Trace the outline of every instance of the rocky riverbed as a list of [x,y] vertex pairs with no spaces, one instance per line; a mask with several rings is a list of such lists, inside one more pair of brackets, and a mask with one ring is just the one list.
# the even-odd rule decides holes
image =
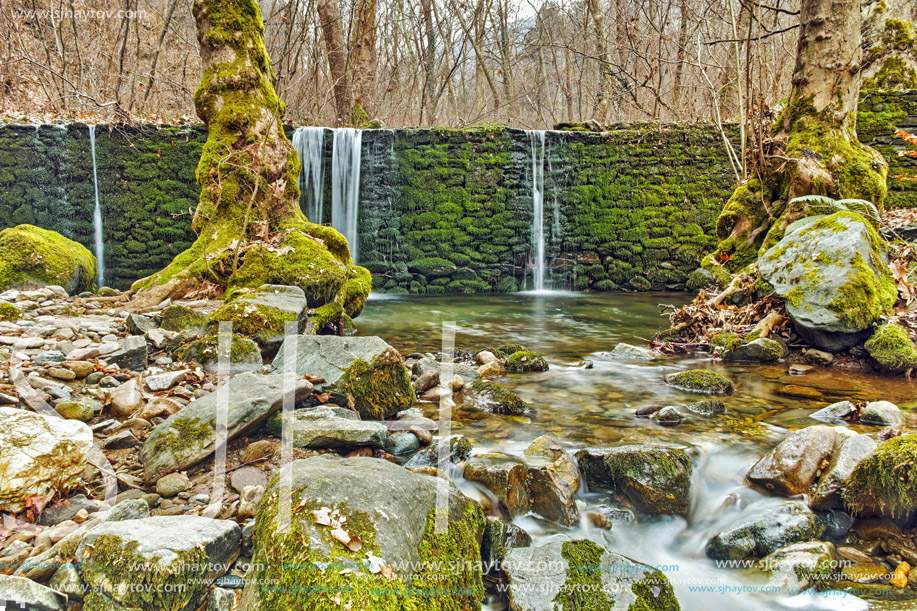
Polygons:
[[[911,529],[917,508],[909,381],[851,374],[838,381],[836,369],[777,360],[712,368],[709,359],[665,359],[639,345],[660,324],[624,299],[599,303],[572,296],[533,300],[520,296],[456,306],[413,300],[370,301],[359,336],[313,335],[317,315],[291,287],[263,287],[248,297],[252,311],[233,314],[235,336],[219,332],[221,301],[166,302],[137,312],[126,295],[109,290],[72,296],[54,287],[0,293],[0,412],[5,426],[0,434],[0,513],[0,598],[24,601],[36,609],[289,609],[309,604],[321,609],[555,609],[693,609],[720,599],[738,609],[908,607],[917,601],[917,544]],[[437,350],[439,324],[450,317],[459,323],[458,351],[445,359]],[[283,313],[289,335],[268,324],[240,324],[266,308]]]

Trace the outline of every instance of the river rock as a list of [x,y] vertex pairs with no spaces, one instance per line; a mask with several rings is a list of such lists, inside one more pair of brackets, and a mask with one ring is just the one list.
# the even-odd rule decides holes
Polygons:
[[[456,464],[468,458],[473,448],[473,443],[469,438],[463,435],[454,435],[447,439],[445,444],[448,449],[448,456],[444,459],[451,464]],[[433,442],[430,446],[419,451],[404,464],[405,468],[410,469],[419,467],[438,466],[440,445],[442,440]]]
[[807,492],[815,482],[819,473],[830,461],[838,440],[836,428],[823,425],[818,425],[797,430],[774,448],[751,468],[746,476],[748,480],[775,493],[789,496]]
[[823,511],[843,507],[841,493],[855,467],[876,449],[877,444],[872,438],[865,435],[855,435],[843,439],[821,477],[809,503],[812,508]]
[[576,492],[579,487],[581,478],[576,460],[561,444],[557,439],[550,435],[542,435],[534,440],[524,451],[524,456],[544,458],[551,462],[551,466],[570,491]]
[[78,401],[66,401],[55,404],[54,408],[56,412],[66,419],[78,420],[82,422],[88,422],[93,418],[94,414],[92,406],[86,402]]
[[[391,591],[396,600],[430,605],[430,598],[416,597],[403,589],[435,582],[435,587],[450,591],[449,603],[457,608],[477,609],[483,590],[479,545],[484,531],[484,515],[479,505],[449,486],[443,522],[444,532],[436,532],[437,491],[443,480],[414,473],[387,461],[368,458],[333,458],[323,455],[286,464],[270,483],[255,519],[254,555],[238,611],[268,611],[297,608],[318,602],[308,588],[348,588],[344,592],[363,591],[376,587]],[[358,571],[316,570],[324,563],[341,558],[371,563],[371,569]],[[278,495],[287,493],[281,485],[290,480],[291,531],[285,533],[280,527],[283,516]],[[263,589],[265,582],[294,588]],[[461,568],[442,570],[452,562]],[[358,554],[351,554],[348,549],[363,550]],[[311,543],[302,547],[300,538]],[[342,603],[349,594],[342,593]]]
[[[290,419],[287,424],[290,428],[293,447],[303,448],[322,449],[327,448],[342,449],[362,447],[384,447],[388,428],[380,422],[370,421],[362,421],[357,413],[346,409],[322,406],[316,408],[295,410],[289,415]],[[270,418],[265,429],[273,435],[280,437],[282,433],[282,411]]]
[[709,540],[706,546],[706,554],[711,558],[717,560],[742,560],[750,558],[761,558],[780,548],[790,544],[814,539],[820,536],[824,530],[824,526],[818,517],[802,501],[771,498],[767,498],[752,504],[738,514],[724,530]]
[[511,611],[554,611],[559,608],[575,610],[587,608],[582,605],[588,591],[589,606],[606,611],[626,611],[638,609],[678,610],[679,606],[670,583],[661,572],[623,556],[606,550],[592,541],[583,540],[556,541],[537,547],[524,547],[511,549],[507,552],[503,566],[507,577],[509,604]]
[[112,390],[109,397],[111,416],[118,418],[127,418],[132,416],[143,404],[143,399],[136,379],[132,378]]
[[856,407],[849,401],[841,401],[827,406],[811,414],[809,417],[816,420],[833,424],[844,424],[856,415]]
[[[422,357],[413,364],[411,368],[411,372],[413,376],[418,377],[431,372],[435,372],[438,380],[442,365],[440,360],[429,357]],[[462,363],[451,363],[453,374],[461,376],[466,385],[471,383],[482,376],[476,367]]]
[[765,557],[759,564],[763,571],[770,576],[769,585],[777,587],[783,591],[800,592],[810,587],[823,582],[832,572],[832,566],[834,546],[830,542],[814,541],[808,541],[794,544],[780,548]]
[[690,503],[690,485],[692,464],[684,450],[651,445],[625,445],[611,448],[579,451],[576,455],[583,479],[590,490],[620,493],[625,497],[641,512],[648,515],[670,514],[677,515],[687,515]]
[[[103,523],[89,530],[80,542],[75,557],[81,562],[80,573],[83,581],[95,589],[86,598],[86,611],[109,609],[118,604],[129,609],[152,611],[190,608],[202,601],[210,581],[228,570],[239,554],[241,534],[239,526],[234,521],[212,519],[196,516],[157,516],[148,518]],[[136,586],[152,586],[151,592]],[[130,570],[132,563],[142,568]]]
[[709,399],[686,405],[684,408],[693,413],[706,418],[724,414],[726,411],[726,407],[723,401],[716,399]]
[[917,352],[907,330],[899,324],[891,322],[885,325],[878,327],[870,339],[865,342],[864,347],[875,367],[881,371],[896,374],[904,373],[917,366]]
[[911,433],[884,441],[855,467],[847,482],[842,494],[846,507],[859,516],[880,515],[897,521],[906,522],[917,513],[917,478],[913,478],[914,458],[917,454],[917,433]]
[[183,473],[171,473],[160,478],[156,483],[155,489],[156,493],[166,498],[170,498],[175,496],[180,493],[191,489],[192,484],[189,478]]
[[156,324],[147,316],[130,312],[125,320],[125,326],[131,335],[144,335],[148,332],[156,328]]
[[726,362],[770,362],[778,360],[786,355],[786,349],[783,345],[776,341],[768,338],[760,338],[740,345],[726,352],[723,357]]
[[507,552],[511,549],[521,547],[529,547],[532,543],[531,537],[526,531],[512,523],[495,516],[487,516],[486,523],[481,549],[482,561],[485,567],[485,572],[490,572],[491,569],[502,568],[497,566],[502,564]]
[[734,390],[734,386],[732,382],[723,375],[716,372],[704,370],[689,370],[671,375],[665,380],[668,384],[681,390],[692,392],[707,394],[731,394]]
[[186,306],[174,304],[165,308],[162,313],[160,327],[162,330],[181,333],[185,332],[189,332],[193,334],[203,334],[206,329],[207,321],[207,316],[201,312]]
[[[145,441],[141,456],[147,482],[153,482],[167,473],[185,468],[207,457],[215,450],[216,438],[216,421],[221,391],[217,390],[189,404],[152,430]],[[252,432],[282,406],[284,393],[284,376],[243,373],[232,377],[228,382],[227,439]],[[301,401],[311,393],[312,385],[305,380],[291,379],[288,384],[294,392],[294,401]]]
[[364,419],[385,419],[412,405],[416,399],[409,374],[399,353],[379,337],[349,337],[297,335],[285,339],[272,365],[272,371],[276,373],[284,372],[288,361],[292,360],[292,367],[298,375],[308,374],[326,379],[323,390],[329,390],[353,399],[354,407]]
[[522,415],[530,412],[531,408],[515,393],[495,382],[481,378],[472,382],[465,391],[465,395],[477,407],[496,414],[505,415]]
[[818,348],[834,352],[857,345],[870,337],[872,325],[884,314],[889,312],[897,299],[897,291],[894,279],[885,262],[884,241],[870,224],[858,212],[840,211],[787,233],[779,243],[759,257],[758,268],[763,279],[770,283],[778,294],[786,299],[786,309],[801,336]]
[[4,607],[10,611],[21,610],[26,611],[63,611],[67,608],[66,603],[67,597],[63,594],[23,577],[0,575],[0,600],[4,603]]
[[662,356],[648,348],[640,346],[636,346],[624,343],[618,343],[611,352],[606,354],[611,358],[625,360],[654,360]]
[[498,452],[473,456],[465,465],[463,472],[465,479],[481,484],[494,494],[511,518],[523,515],[531,511],[551,521],[568,526],[576,525],[579,520],[579,513],[573,496],[576,491],[569,488],[552,463],[541,457],[531,457],[523,461]]
[[119,343],[121,347],[103,356],[106,362],[117,365],[123,369],[135,371],[142,371],[147,368],[148,362],[148,350],[145,337],[140,335],[133,335],[121,339]]
[[144,379],[144,383],[149,390],[153,392],[159,392],[167,390],[184,380],[190,371],[189,368],[175,371],[169,371],[153,375],[149,375]]
[[10,407],[0,407],[0,418],[3,422],[5,434],[0,436],[0,463],[3,467],[3,476],[0,480],[0,510],[15,513],[22,511],[28,498],[34,496],[43,496],[51,490],[62,490],[77,483],[87,462],[87,457],[93,443],[92,432],[87,425],[77,420],[68,420],[55,416],[47,416]]
[[[201,364],[204,370],[209,373],[219,373],[220,364],[219,333],[211,333],[202,337],[195,336],[175,349],[174,354],[185,362],[193,361]],[[233,333],[229,339],[229,374],[235,374],[259,370],[263,364],[262,354],[257,343],[251,339]]]
[[416,450],[420,447],[420,442],[417,436],[410,432],[405,432],[393,432],[387,436],[384,446],[387,453],[397,456],[408,454]]
[[904,418],[899,407],[892,403],[887,401],[875,401],[867,404],[861,411],[859,422],[863,424],[882,426],[895,426],[904,422]]

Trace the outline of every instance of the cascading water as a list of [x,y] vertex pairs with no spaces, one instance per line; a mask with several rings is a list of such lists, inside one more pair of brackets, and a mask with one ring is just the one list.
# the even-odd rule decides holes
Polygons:
[[299,186],[306,200],[305,214],[311,222],[319,224],[323,223],[324,165],[324,154],[323,156],[325,128],[321,127],[300,127],[294,131],[292,143],[299,155],[301,163],[301,172],[299,178]]
[[351,128],[339,128],[334,130],[332,158],[332,226],[345,236],[349,245],[354,264],[358,262],[358,234],[357,225],[359,205],[362,130]]
[[545,131],[541,130],[527,131],[531,153],[532,167],[532,188],[533,210],[532,238],[534,249],[534,268],[533,278],[535,291],[545,291],[545,271],[546,267],[545,252],[544,213],[544,180],[545,158]]
[[95,143],[95,125],[89,125],[89,134],[90,140],[93,171],[94,195],[94,210],[93,214],[94,236],[94,253],[97,260],[97,286],[101,287],[105,285],[104,245],[103,236],[103,225],[99,197]]

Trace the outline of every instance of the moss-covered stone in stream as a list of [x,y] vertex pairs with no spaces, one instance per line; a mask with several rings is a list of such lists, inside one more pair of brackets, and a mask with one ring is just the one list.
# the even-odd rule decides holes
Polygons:
[[506,368],[510,371],[518,372],[543,371],[547,371],[549,367],[545,358],[536,352],[527,350],[519,350],[509,355],[506,359]]
[[720,332],[713,335],[709,342],[710,345],[721,347],[728,351],[732,350],[744,344],[745,340],[734,333],[730,332]]
[[668,384],[682,390],[693,392],[708,394],[731,394],[734,389],[733,383],[723,375],[716,372],[705,370],[689,370],[671,375],[665,380]]
[[0,231],[0,291],[12,288],[33,288],[49,285],[59,285],[73,295],[94,288],[96,273],[96,260],[90,251],[80,244],[66,238],[58,233],[30,225],[21,225]]
[[584,540],[564,541],[562,548],[562,556],[568,563],[566,581],[554,600],[555,608],[597,611],[608,608],[613,605],[613,594],[605,594],[602,581],[602,557],[605,551],[592,541]]
[[889,323],[878,328],[870,339],[866,341],[864,347],[872,359],[881,370],[893,373],[902,373],[917,366],[917,352],[907,331],[901,326],[895,323]]
[[869,456],[857,465],[853,471],[842,494],[846,505],[855,515],[880,515],[907,523],[917,513],[917,434],[912,433],[891,439],[883,443]]
[[335,386],[335,390],[353,399],[353,406],[363,419],[383,420],[415,404],[416,398],[411,382],[410,377],[400,353],[390,348],[373,357],[371,363],[358,358]]
[[11,322],[17,321],[21,317],[22,313],[15,305],[7,302],[0,302],[0,321]]
[[508,415],[520,415],[530,412],[531,408],[517,394],[494,382],[479,377],[466,387],[466,393],[476,400],[480,407],[497,414]]

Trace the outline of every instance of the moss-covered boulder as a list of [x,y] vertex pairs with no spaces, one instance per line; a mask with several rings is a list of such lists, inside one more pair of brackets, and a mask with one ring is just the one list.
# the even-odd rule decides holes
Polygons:
[[252,565],[238,611],[263,611],[299,608],[326,610],[342,608],[377,610],[456,611],[480,608],[484,592],[479,552],[485,524],[482,508],[450,486],[447,504],[437,506],[438,479],[415,473],[386,461],[368,458],[332,458],[321,456],[290,462],[271,480],[256,516]]
[[81,539],[75,555],[83,582],[93,589],[85,598],[85,611],[171,611],[187,608],[196,608],[207,594],[209,581],[223,573],[237,558],[240,550],[241,530],[236,522],[195,516],[158,516],[140,519],[107,522],[94,527]]
[[759,363],[776,361],[786,355],[787,351],[785,347],[780,343],[770,338],[759,338],[747,342],[743,342],[731,349],[726,351],[723,356],[724,361],[731,362],[757,362]]
[[911,520],[917,511],[917,435],[913,433],[885,441],[873,453],[859,463],[853,471],[842,494],[846,506],[857,515],[879,515],[905,522]]
[[299,375],[307,374],[325,379],[321,389],[342,395],[341,399],[352,403],[363,419],[385,419],[413,404],[416,400],[409,373],[400,354],[379,337],[349,337],[298,335],[285,339],[272,365],[272,370],[281,374],[288,366]]
[[30,225],[20,225],[0,231],[0,291],[12,288],[21,289],[31,289],[51,285],[60,285],[70,294],[91,290],[94,286],[96,275],[96,260],[90,251],[80,244],[66,238],[58,233]]
[[545,358],[537,352],[526,350],[519,350],[509,355],[506,359],[506,366],[507,370],[517,373],[535,371],[547,371],[549,367]]
[[175,332],[182,332],[201,333],[206,329],[207,321],[207,315],[201,312],[189,307],[181,305],[170,305],[162,311],[160,327],[165,330]]
[[20,318],[22,314],[21,310],[11,303],[5,302],[0,302],[0,322],[15,322]]
[[758,267],[762,276],[786,302],[786,309],[801,336],[817,347],[833,352],[856,345],[870,337],[872,327],[883,314],[888,314],[897,299],[895,282],[885,262],[885,242],[869,222],[857,212],[840,211],[791,231],[759,258]]
[[670,514],[675,515],[687,515],[690,503],[690,484],[692,469],[691,461],[682,449],[642,445],[625,445],[612,448],[593,450],[581,450],[576,455],[582,476],[590,490],[605,491],[621,494],[639,511],[648,515]]
[[484,410],[503,415],[521,415],[531,411],[529,405],[516,394],[497,383],[483,378],[478,378],[465,388],[465,393],[474,405]]
[[305,294],[301,288],[296,286],[270,285],[264,285],[251,290],[244,289],[234,292],[230,301],[211,314],[208,319],[208,324],[215,325],[223,321],[232,322],[233,332],[254,339],[259,345],[276,349],[283,340],[288,323],[295,323],[295,332],[299,333],[304,330],[308,321],[308,306]]
[[507,578],[510,609],[514,611],[557,611],[561,610],[604,611],[679,611],[680,607],[670,583],[662,572],[605,549],[592,541],[584,540],[556,541],[537,547],[525,547],[512,549],[507,552],[504,565]]
[[876,367],[883,371],[896,374],[903,373],[912,368],[917,367],[917,351],[907,331],[897,323],[889,323],[878,328],[864,346]]
[[[174,351],[175,356],[186,362],[194,361],[202,365],[205,371],[209,373],[214,373],[218,371],[219,357],[219,333],[211,333],[202,337],[187,342],[177,347]],[[229,361],[229,371],[233,374],[257,370],[263,365],[261,353],[258,345],[252,340],[233,333],[230,338]]]
[[665,380],[668,384],[681,390],[698,393],[707,394],[731,394],[734,390],[734,384],[725,376],[716,372],[705,370],[689,370],[671,375]]

